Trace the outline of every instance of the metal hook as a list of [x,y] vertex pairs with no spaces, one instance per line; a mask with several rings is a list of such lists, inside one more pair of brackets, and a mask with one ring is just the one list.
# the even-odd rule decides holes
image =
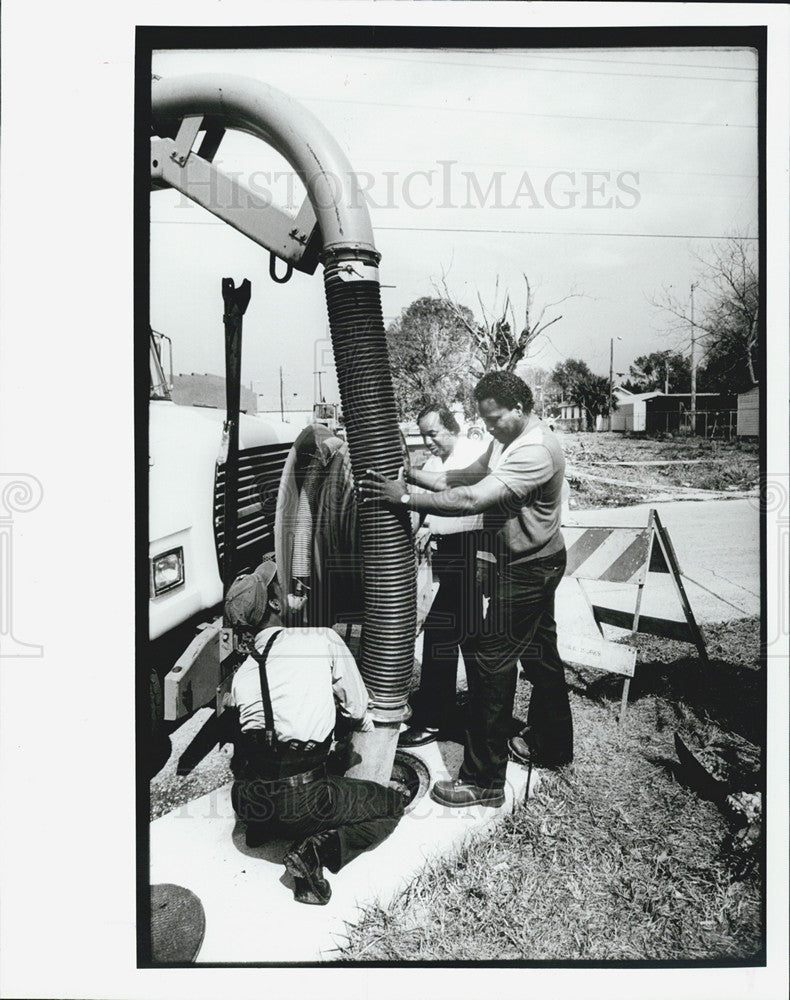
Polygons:
[[283,276],[277,276],[276,268],[277,256],[272,252],[270,252],[269,273],[271,278],[274,282],[282,284],[287,282],[291,277],[293,270],[291,263],[286,263],[286,270]]

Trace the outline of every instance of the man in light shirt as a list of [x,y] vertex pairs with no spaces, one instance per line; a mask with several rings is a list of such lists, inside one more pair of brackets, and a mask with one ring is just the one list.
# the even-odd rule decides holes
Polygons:
[[[573,728],[563,663],[558,654],[553,597],[566,567],[566,552],[560,527],[564,471],[562,448],[549,427],[534,414],[531,389],[511,372],[490,372],[481,379],[474,392],[481,418],[494,440],[486,453],[464,470],[443,472],[434,478],[431,493],[408,493],[401,480],[389,480],[374,470],[368,470],[358,486],[362,502],[382,502],[444,517],[484,513],[484,534],[490,536],[497,569],[485,629],[472,665],[467,664],[471,708],[462,764],[458,779],[436,782],[430,795],[444,805],[458,807],[480,804],[497,807],[503,804],[508,752],[537,766],[562,767],[573,759]],[[532,685],[527,728],[518,738],[510,740],[518,660]],[[412,482],[431,488],[426,476],[411,475]]]
[[[482,516],[442,517],[428,514],[424,522],[430,530],[435,550],[432,561],[434,576],[439,588],[424,625],[420,686],[413,698],[413,714],[409,727],[400,736],[399,745],[407,748],[426,745],[452,732],[456,703],[456,678],[459,652],[463,654],[465,667],[474,653],[474,647],[480,633],[482,614],[482,593],[477,581],[476,558],[479,532],[483,522]],[[413,481],[432,483],[439,474],[451,470],[464,469],[478,459],[484,448],[483,441],[473,441],[461,436],[460,427],[453,413],[444,405],[433,402],[423,407],[417,419],[420,432],[431,455],[420,470],[412,474]]]
[[232,803],[237,815],[247,823],[247,846],[256,847],[273,838],[285,837],[296,840],[283,859],[287,870],[295,879],[294,897],[298,902],[322,905],[328,903],[332,892],[323,872],[324,864],[335,873],[361,853],[383,841],[397,825],[405,806],[404,796],[394,789],[373,782],[326,774],[337,711],[352,726],[372,730],[368,694],[354,659],[341,637],[330,628],[282,627],[282,597],[273,562],[264,561],[254,573],[239,577],[229,589],[226,601],[226,619],[246,640],[250,654],[233,674],[229,708],[239,710],[234,742]]

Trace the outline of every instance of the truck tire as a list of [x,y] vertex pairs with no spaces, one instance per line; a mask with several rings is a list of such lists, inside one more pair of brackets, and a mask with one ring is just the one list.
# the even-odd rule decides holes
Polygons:
[[166,764],[170,756],[172,749],[171,740],[164,727],[164,718],[163,695],[161,681],[155,669],[151,669],[149,685],[150,699],[150,718],[149,741],[144,754],[147,765],[149,779],[154,777]]

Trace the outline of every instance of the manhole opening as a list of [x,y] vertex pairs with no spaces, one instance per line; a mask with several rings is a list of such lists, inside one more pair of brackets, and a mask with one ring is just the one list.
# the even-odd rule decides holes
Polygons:
[[408,803],[405,812],[409,812],[426,792],[430,784],[430,773],[424,762],[415,756],[404,751],[396,751],[391,778],[389,784],[403,793],[407,798]]

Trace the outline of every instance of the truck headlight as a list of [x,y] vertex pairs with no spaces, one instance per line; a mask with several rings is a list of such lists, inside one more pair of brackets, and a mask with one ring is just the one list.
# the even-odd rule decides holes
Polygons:
[[166,592],[184,583],[184,564],[183,547],[177,547],[150,560],[150,596],[154,597]]

